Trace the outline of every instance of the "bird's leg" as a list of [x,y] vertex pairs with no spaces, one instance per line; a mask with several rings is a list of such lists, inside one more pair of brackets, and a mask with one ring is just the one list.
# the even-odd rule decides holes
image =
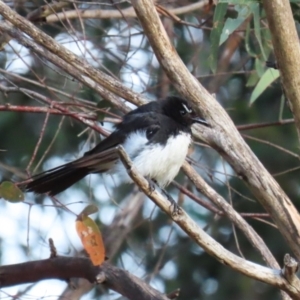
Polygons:
[[166,197],[171,204],[172,210],[172,214],[179,214],[180,212],[180,207],[177,203],[168,192],[164,189],[160,187],[156,181],[152,179],[153,180],[149,180],[149,185],[150,187],[150,182],[152,182],[152,188],[153,186],[155,190],[155,186],[159,187],[159,188],[164,196]]
[[171,208],[172,210],[172,214],[175,215],[179,214],[180,212],[180,207],[177,203],[172,197],[165,189],[161,188],[161,190],[162,192],[171,204],[170,206],[173,208]]

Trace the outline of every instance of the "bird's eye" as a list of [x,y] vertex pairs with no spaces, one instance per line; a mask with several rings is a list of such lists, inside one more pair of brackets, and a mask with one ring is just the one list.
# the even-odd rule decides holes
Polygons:
[[180,114],[183,116],[188,112],[185,110],[180,110]]
[[180,110],[180,114],[183,116],[187,114],[188,112],[189,114],[192,113],[192,109],[185,104],[182,104],[182,108],[184,108]]

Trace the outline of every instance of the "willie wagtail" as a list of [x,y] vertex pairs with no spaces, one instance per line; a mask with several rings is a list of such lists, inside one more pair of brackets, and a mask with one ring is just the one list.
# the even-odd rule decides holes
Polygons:
[[163,100],[150,102],[135,109],[124,116],[122,122],[116,125],[115,131],[89,151],[85,153],[83,157],[63,165],[34,176],[31,181],[25,187],[26,191],[32,191],[39,194],[44,193],[51,195],[55,195],[63,191],[89,174],[107,172],[120,174],[124,182],[132,182],[120,160],[116,148],[118,145],[122,145],[140,174],[156,183],[162,188],[169,184],[177,174],[186,157],[191,140],[191,125],[195,122],[208,126],[207,122],[197,117],[185,99],[174,96],[170,96]]

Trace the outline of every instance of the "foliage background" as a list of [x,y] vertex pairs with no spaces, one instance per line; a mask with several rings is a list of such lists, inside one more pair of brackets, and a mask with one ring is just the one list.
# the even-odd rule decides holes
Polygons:
[[[273,60],[271,42],[264,12],[259,3],[241,5],[209,6],[179,16],[186,24],[181,24],[166,16],[162,16],[164,25],[178,53],[190,70],[226,109],[236,125],[246,125],[276,122],[265,127],[258,126],[242,132],[250,147],[265,166],[270,171],[295,205],[299,208],[299,162],[296,132],[292,123],[284,125],[278,121],[292,117],[284,99],[282,88],[273,71],[274,81],[270,86],[264,76],[266,60]],[[143,278],[161,291],[170,292],[178,287],[182,290],[179,299],[245,299],[279,299],[279,292],[273,288],[245,277],[218,263],[195,244],[147,199],[139,195],[142,205],[125,234],[116,238],[124,240],[113,256],[114,263]],[[2,201],[0,222],[1,252],[1,265],[48,257],[47,239],[52,236],[60,254],[69,255],[80,255],[81,246],[75,232],[75,213],[79,213],[87,203],[95,203],[99,208],[99,213],[95,217],[107,238],[115,234],[106,229],[134,197],[133,187],[120,184],[117,177],[92,175],[58,196],[59,200],[67,206],[71,212],[62,211],[46,197],[27,194],[24,203],[13,204]],[[121,17],[108,19],[78,19],[37,25],[48,34],[98,68],[119,79],[129,87],[150,99],[163,98],[176,92],[159,66],[136,18]],[[43,171],[80,156],[99,140],[99,135],[81,123],[69,117],[32,113],[2,111],[0,121],[0,180],[21,180],[28,173]],[[0,105],[47,106],[42,101],[19,90],[25,88],[38,93],[54,101],[61,101],[71,107],[80,105],[80,111],[96,113],[99,122],[112,118],[115,122],[122,114],[92,90],[82,85],[50,63],[32,53],[12,40],[0,55]],[[191,151],[190,156],[201,175],[240,212],[251,213],[264,213],[262,208],[227,164],[217,153],[204,145],[196,144]],[[245,239],[226,218],[214,214],[181,193],[172,185],[169,190],[173,197],[177,197],[189,214],[213,237],[231,251],[261,264],[261,259]],[[280,263],[288,250],[281,236],[265,215],[247,216],[247,220],[262,237]],[[67,284],[54,281],[2,290],[2,295],[9,296],[20,292],[20,297],[37,296],[57,297]],[[89,9],[118,10],[127,8],[129,4],[125,2],[102,1],[97,3],[91,2],[76,2],[76,9]],[[7,3],[24,16],[44,3],[40,1]],[[87,299],[117,299],[120,295],[100,289],[92,290]],[[161,1],[160,4],[169,8],[189,6],[193,1]],[[183,175],[179,174],[176,181],[190,190],[197,196],[202,197]],[[255,98],[255,87],[261,78],[261,96]],[[5,94],[3,87],[17,87],[15,92]],[[222,25],[221,32],[216,33],[216,20]],[[300,7],[294,2],[293,10],[296,16]],[[106,130],[112,130],[112,123],[104,122]],[[46,151],[48,151],[38,168],[33,170]],[[186,25],[190,23],[199,24],[198,28]],[[28,164],[34,155],[34,161],[28,170]],[[103,113],[103,108],[113,114]],[[224,41],[220,46],[220,36]],[[231,35],[224,34],[233,31]]]

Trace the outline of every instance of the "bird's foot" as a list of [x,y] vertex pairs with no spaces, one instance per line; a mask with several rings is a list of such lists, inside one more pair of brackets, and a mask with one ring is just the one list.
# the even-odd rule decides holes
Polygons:
[[153,192],[155,189],[157,185],[157,184],[154,180],[147,178],[146,178],[148,182],[150,192]]
[[171,204],[170,205],[171,212],[173,216],[175,216],[181,213],[181,209],[179,205],[177,203],[172,197],[165,189],[161,188],[155,180],[147,178],[147,179],[149,186],[150,191],[153,192],[157,186],[160,190],[161,190],[162,194],[166,197]]
[[162,192],[171,204],[170,207],[171,211],[173,216],[175,216],[181,213],[181,209],[179,205],[177,203],[167,191],[163,189],[161,189]]

